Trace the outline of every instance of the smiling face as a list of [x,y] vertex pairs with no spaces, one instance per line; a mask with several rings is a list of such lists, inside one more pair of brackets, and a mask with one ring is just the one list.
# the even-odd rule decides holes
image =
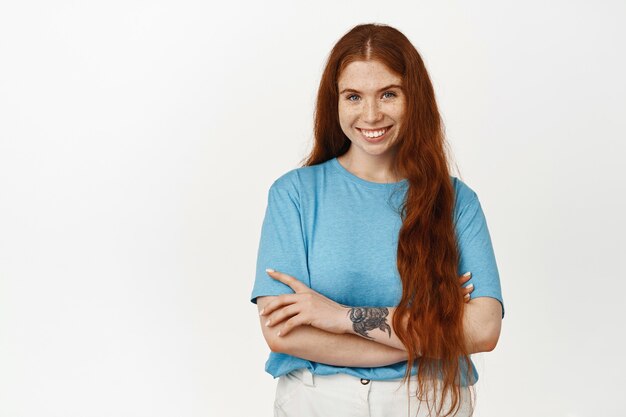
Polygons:
[[394,146],[397,142],[400,126],[404,118],[406,102],[402,87],[402,77],[378,61],[354,61],[347,65],[339,77],[338,82],[339,100],[338,105],[339,121],[342,130],[352,143],[348,151],[352,158],[382,158],[389,161],[394,151]]

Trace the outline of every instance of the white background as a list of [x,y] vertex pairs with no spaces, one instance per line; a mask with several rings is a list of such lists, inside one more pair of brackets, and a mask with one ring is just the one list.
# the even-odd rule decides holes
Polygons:
[[269,351],[262,337],[255,307],[249,300],[268,187],[278,176],[297,166],[311,147],[314,98],[324,63],[332,45],[356,23],[385,22],[403,31],[422,55],[430,72],[460,177],[477,192],[488,220],[500,272],[506,310],[500,342],[494,352],[473,356],[480,374],[477,416],[618,416],[624,405],[624,273],[626,108],[624,3],[620,1],[350,1],[214,3],[170,1],[3,1],[0,7],[0,417],[171,416],[271,416],[275,382],[263,369]]

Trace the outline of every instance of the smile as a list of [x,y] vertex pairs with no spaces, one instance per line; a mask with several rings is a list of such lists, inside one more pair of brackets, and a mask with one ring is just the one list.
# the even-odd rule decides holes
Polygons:
[[391,126],[389,126],[384,128],[372,130],[368,130],[359,128],[357,128],[361,133],[364,138],[369,142],[378,142],[382,141],[383,137],[385,137]]

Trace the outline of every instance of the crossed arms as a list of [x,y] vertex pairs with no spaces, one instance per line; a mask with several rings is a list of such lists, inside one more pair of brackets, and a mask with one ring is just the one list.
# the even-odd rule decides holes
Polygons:
[[[391,325],[396,307],[360,307],[352,308],[339,305],[310,289],[296,279],[285,274],[281,277],[273,273],[273,277],[294,288],[295,293],[276,296],[257,296],[257,303],[263,335],[270,349],[274,352],[288,354],[308,360],[336,366],[363,367],[375,367],[388,365],[407,360],[407,354]],[[466,303],[463,320],[467,346],[470,353],[488,352],[494,349],[499,339],[502,317],[501,303],[493,297],[477,297]],[[350,317],[351,313],[377,315],[378,328],[365,328],[357,326]],[[322,314],[311,315],[311,310],[315,305],[319,306],[316,311],[325,310]],[[333,309],[338,313],[329,313]]]

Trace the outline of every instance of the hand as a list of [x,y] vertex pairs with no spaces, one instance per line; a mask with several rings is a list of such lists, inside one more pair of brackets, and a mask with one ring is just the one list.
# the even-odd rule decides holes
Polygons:
[[[462,293],[464,294],[464,298],[465,302],[469,302],[470,300],[470,294],[474,289],[474,288],[473,284],[471,284],[465,287],[461,287]],[[471,272],[467,272],[466,275],[464,275],[459,278],[460,280],[460,284],[462,285],[471,279]]]
[[289,275],[277,271],[267,270],[268,275],[292,288],[296,294],[285,294],[278,296],[266,305],[259,314],[268,318],[266,325],[271,327],[286,321],[277,335],[282,336],[287,334],[294,328],[301,325],[308,325],[337,334],[346,333],[350,322],[347,316],[349,308],[337,303],[313,290],[297,279]]

